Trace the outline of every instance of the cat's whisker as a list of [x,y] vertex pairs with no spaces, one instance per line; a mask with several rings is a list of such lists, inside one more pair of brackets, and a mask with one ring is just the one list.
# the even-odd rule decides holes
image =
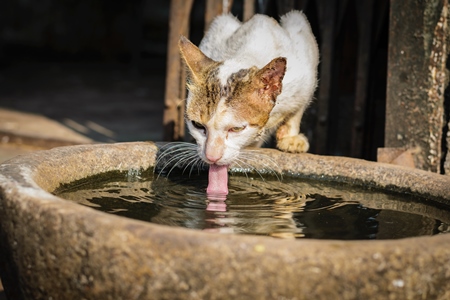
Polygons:
[[155,163],[156,167],[159,163],[159,162],[169,155],[173,155],[178,153],[182,153],[187,151],[191,151],[196,149],[196,145],[185,143],[181,143],[177,142],[179,143],[172,143],[165,145],[159,149],[160,155],[159,153],[158,158]]
[[172,149],[174,149],[182,147],[193,147],[193,148],[197,147],[197,145],[192,143],[184,142],[168,142],[170,143],[166,143],[161,146],[160,145],[159,151],[166,151]]
[[[168,167],[172,166],[168,172],[167,177],[177,166],[182,166],[187,163],[187,165],[183,171],[184,172],[189,165],[196,161],[197,151],[197,145],[189,143],[178,142],[174,142],[165,145],[160,148],[160,153],[158,158],[155,164],[155,169],[161,162],[167,158],[159,172],[157,179]],[[176,163],[172,162],[176,161]]]
[[196,164],[197,164],[197,160],[193,161],[192,162],[190,165],[189,176],[189,177],[191,176]]
[[200,158],[198,156],[196,160],[192,162],[191,168],[189,173],[189,177],[195,168],[197,169],[197,174],[199,175],[201,171],[202,170],[203,170],[206,163]]
[[199,158],[196,153],[194,154],[192,154],[188,157],[186,157],[185,161],[187,161],[187,163],[182,172],[183,174],[190,166],[189,176],[190,178],[193,168],[198,162]]
[[173,165],[170,169],[167,174],[167,177],[169,177],[172,171],[180,165],[182,165],[186,160],[186,158],[184,157],[181,158],[177,157],[178,158],[173,158],[178,160],[177,163],[173,164]]
[[[192,157],[191,155],[190,157],[185,159],[185,162],[187,162],[184,167],[182,171],[183,175],[185,172],[193,163],[192,159],[194,159],[193,155]],[[189,178],[191,174],[189,172]]]
[[[274,173],[276,173],[282,175],[279,166],[275,160],[271,157],[265,154],[258,152],[260,153],[257,153],[258,158],[255,158],[259,161],[263,161],[265,166],[269,169]],[[254,158],[256,150],[247,150],[247,149],[241,152],[241,153],[248,158]]]
[[[176,158],[173,158],[166,162],[159,172],[158,175],[157,179],[165,172],[166,168],[170,167],[172,163],[175,159]],[[170,177],[169,176],[172,171],[177,165],[179,163],[175,163],[169,170],[167,173],[166,177]]]
[[[181,156],[182,157],[183,157],[188,154],[184,153],[186,152],[182,152],[180,153],[171,153],[167,160],[165,160],[161,167],[161,168],[159,171],[159,173],[163,173],[165,169],[169,166],[175,161],[179,160]],[[156,167],[158,167],[160,165],[161,165],[162,160],[156,163]],[[176,165],[180,162],[178,162],[174,164]],[[177,155],[174,155],[175,154]]]
[[164,161],[164,166],[162,170],[160,171],[163,171],[165,167],[173,161],[180,157],[180,155],[185,155],[188,151],[184,150],[186,149],[181,149],[175,150],[177,149],[171,149],[171,151],[168,151],[166,152],[162,155],[159,158],[156,162],[156,166],[157,166],[166,158],[167,158],[165,162]]
[[180,156],[174,157],[178,160],[177,164],[176,162],[172,168],[172,169],[175,167],[180,167],[180,168],[184,166],[182,173],[184,173],[186,169],[198,159],[198,156],[196,152],[192,153],[193,152],[187,152]]
[[[264,177],[263,177],[261,172],[257,169],[255,168],[250,164],[243,160],[239,158],[236,158],[235,161],[236,162],[240,163],[244,165],[244,168],[240,167],[244,170],[245,170],[245,166],[246,166],[257,174],[258,174],[262,181],[265,181]],[[245,171],[244,171],[247,177],[248,178],[247,172]]]
[[235,163],[243,172],[247,179],[248,181],[249,179],[248,174],[246,170],[244,170],[246,169],[242,167],[241,162],[238,158],[237,160],[236,158]]
[[258,137],[259,141],[262,141],[261,145],[266,144],[269,142],[271,135],[272,134],[263,134]]
[[206,165],[209,165],[201,159],[199,159],[197,165],[198,163],[198,169],[197,167],[198,171],[198,175],[200,172],[200,170],[204,169]]
[[250,167],[253,170],[260,174],[263,174],[260,172],[250,164],[251,162],[255,162],[259,164],[263,163],[262,164],[265,170],[270,174],[274,175],[277,179],[277,180],[281,182],[282,176],[281,172],[277,171],[278,167],[278,166],[272,158],[266,155],[260,153],[255,157],[254,153],[248,153],[252,151],[253,150],[246,150],[241,152],[239,156],[240,160],[244,159],[249,162],[245,164]]
[[[243,171],[247,178],[248,180],[248,173],[245,169],[249,169],[256,172],[256,173],[260,173],[253,166],[242,159],[243,157],[245,160],[249,160],[250,159],[245,159],[244,155],[241,153],[240,153],[234,157],[234,163]],[[260,176],[262,175],[260,174],[259,174]],[[262,177],[261,178],[264,180]]]
[[170,143],[163,145],[164,146],[160,147],[159,152],[162,154],[168,153],[185,149],[193,149],[197,148],[197,145],[189,143],[181,142],[172,142],[174,143]]

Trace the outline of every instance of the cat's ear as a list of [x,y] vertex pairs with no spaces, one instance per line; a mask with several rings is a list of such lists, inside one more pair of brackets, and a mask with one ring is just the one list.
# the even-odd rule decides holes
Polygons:
[[196,80],[200,79],[202,74],[214,64],[216,64],[216,62],[208,57],[196,46],[185,37],[181,35],[179,42],[179,48],[183,59],[190,70],[193,76]]
[[259,81],[260,89],[260,93],[268,97],[275,102],[276,97],[281,93],[282,89],[282,81],[284,77],[286,70],[286,58],[282,57],[279,57],[274,59],[261,69],[257,72],[257,77]]

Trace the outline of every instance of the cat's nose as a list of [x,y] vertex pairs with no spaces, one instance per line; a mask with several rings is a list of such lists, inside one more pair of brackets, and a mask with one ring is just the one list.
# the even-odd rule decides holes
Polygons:
[[213,136],[212,137],[209,133],[204,150],[204,152],[205,156],[209,163],[215,163],[219,161],[222,157],[224,153],[224,141],[221,137]]
[[212,163],[216,163],[218,161],[222,158],[222,155],[215,153],[206,153],[206,157],[208,161]]

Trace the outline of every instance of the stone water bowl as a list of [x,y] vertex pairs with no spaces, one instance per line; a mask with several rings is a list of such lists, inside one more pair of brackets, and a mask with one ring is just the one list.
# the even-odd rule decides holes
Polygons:
[[[199,231],[153,224],[108,214],[58,198],[50,193],[62,184],[110,171],[137,172],[153,166],[158,148],[154,143],[125,143],[119,144],[62,147],[17,157],[0,166],[0,272],[6,295],[11,299],[363,299],[450,299],[450,234],[394,240],[349,241],[304,239],[298,240],[285,240],[268,237],[237,235],[220,235]],[[428,196],[447,205],[450,200],[450,178],[427,172],[349,158],[320,156],[308,154],[295,155],[282,153],[275,150],[260,150],[272,157],[284,172],[324,180],[343,181]]]

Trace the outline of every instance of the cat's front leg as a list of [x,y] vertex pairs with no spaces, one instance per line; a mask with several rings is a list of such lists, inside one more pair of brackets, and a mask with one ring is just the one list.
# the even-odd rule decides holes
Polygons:
[[309,143],[307,137],[299,132],[300,130],[300,124],[301,120],[304,110],[302,109],[295,114],[287,118],[277,130],[276,133],[277,148],[282,151],[294,153],[298,153],[307,152],[309,148]]

